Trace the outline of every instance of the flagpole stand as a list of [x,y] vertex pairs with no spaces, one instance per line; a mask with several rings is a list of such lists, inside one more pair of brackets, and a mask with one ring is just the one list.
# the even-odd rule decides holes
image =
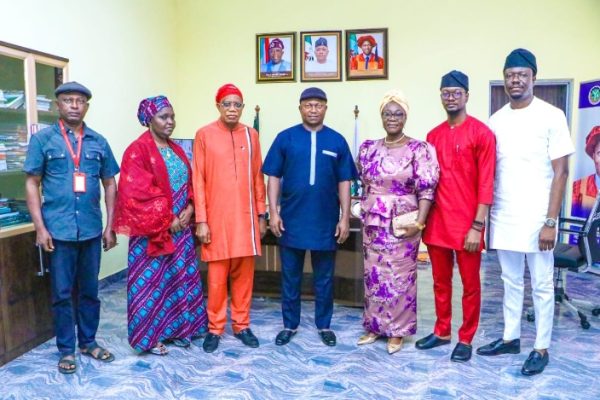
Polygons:
[[256,105],[254,109],[255,111],[255,115],[253,124],[253,128],[258,132],[260,131],[260,124],[259,120],[260,106],[258,105]]
[[[353,112],[355,117],[355,126],[354,133],[352,150],[355,161],[358,162],[359,137],[358,136],[358,117],[360,112],[358,106],[359,105],[355,105]],[[362,186],[360,180],[354,180],[351,184],[351,195],[354,199],[358,199],[362,194]]]

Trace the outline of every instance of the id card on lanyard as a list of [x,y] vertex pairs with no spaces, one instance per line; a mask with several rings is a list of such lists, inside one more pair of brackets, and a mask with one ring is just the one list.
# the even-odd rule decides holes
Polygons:
[[79,172],[79,169],[81,157],[81,151],[83,139],[83,126],[81,127],[78,138],[77,153],[75,153],[66,132],[63,121],[59,119],[59,124],[62,135],[65,142],[68,150],[73,160],[75,172],[73,174],[73,188],[74,192],[79,193],[86,193],[86,177],[85,173]]

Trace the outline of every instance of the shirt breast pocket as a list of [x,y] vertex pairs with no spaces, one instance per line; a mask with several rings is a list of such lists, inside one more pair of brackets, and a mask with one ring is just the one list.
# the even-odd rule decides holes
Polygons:
[[81,167],[81,171],[91,176],[99,176],[102,162],[102,153],[98,150],[88,150],[83,152],[82,156]]
[[474,161],[474,152],[472,146],[468,145],[460,146],[456,145],[455,152],[453,160],[453,168],[456,169],[462,170],[467,172],[471,172]]
[[323,179],[323,182],[327,182],[336,181],[338,157],[338,154],[334,151],[323,149],[320,156],[317,161],[317,181]]
[[67,153],[53,150],[49,150],[51,151],[46,152],[45,159],[46,157],[46,171],[50,174],[62,174],[68,172],[68,161],[65,154]]

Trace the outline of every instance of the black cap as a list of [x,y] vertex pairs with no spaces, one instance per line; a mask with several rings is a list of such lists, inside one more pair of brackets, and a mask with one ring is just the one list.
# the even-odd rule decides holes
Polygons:
[[315,41],[315,47],[323,46],[327,47],[328,45],[326,38],[322,37],[321,37]]
[[468,76],[460,71],[456,70],[452,70],[441,78],[440,90],[445,87],[461,87],[468,91],[469,89],[469,81]]
[[300,103],[301,102],[308,99],[319,99],[327,102],[327,98],[325,93],[322,89],[315,87],[311,87],[306,89],[301,93],[300,99]]
[[534,54],[527,50],[522,48],[514,49],[506,58],[505,63],[503,70],[510,68],[517,67],[524,67],[532,69],[534,77],[537,73],[537,67],[536,58]]
[[67,82],[62,84],[56,88],[55,93],[56,98],[61,94],[65,93],[74,92],[80,93],[87,97],[88,100],[91,99],[92,95],[90,90],[78,82],[73,81],[71,82]]

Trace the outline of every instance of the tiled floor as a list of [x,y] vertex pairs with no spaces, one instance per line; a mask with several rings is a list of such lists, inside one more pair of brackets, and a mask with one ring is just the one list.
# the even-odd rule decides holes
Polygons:
[[[449,358],[453,345],[426,351],[417,351],[413,341],[431,331],[434,319],[430,266],[419,266],[419,331],[417,337],[410,338],[402,351],[392,356],[387,355],[383,339],[370,346],[358,347],[355,343],[361,332],[361,309],[336,306],[332,327],[338,335],[338,346],[330,349],[319,342],[314,326],[314,304],[303,302],[303,316],[299,333],[288,346],[278,347],[272,341],[281,327],[280,305],[275,299],[254,298],[252,310],[252,327],[262,343],[259,349],[246,348],[228,331],[216,353],[204,354],[199,341],[189,349],[171,348],[167,357],[134,354],[127,342],[125,282],[121,280],[104,288],[101,293],[103,302],[99,341],[113,350],[117,358],[112,364],[102,364],[78,355],[79,371],[70,377],[59,374],[56,369],[58,354],[52,340],[0,368],[0,399],[303,399],[307,398],[372,399],[600,399],[600,317],[591,317],[591,328],[584,331],[576,320],[562,308],[557,307],[550,363],[543,375],[529,378],[520,375],[520,368],[531,348],[534,338],[534,324],[523,319],[522,354],[488,358],[476,356],[466,364],[451,363]],[[476,347],[502,336],[502,287],[496,257],[486,254],[482,271],[483,299],[481,323],[474,342]],[[600,275],[570,275],[569,289],[575,297],[590,297],[600,302]],[[455,321],[460,321],[460,284],[456,283],[454,298]],[[526,306],[531,304],[530,293],[526,291]]]

